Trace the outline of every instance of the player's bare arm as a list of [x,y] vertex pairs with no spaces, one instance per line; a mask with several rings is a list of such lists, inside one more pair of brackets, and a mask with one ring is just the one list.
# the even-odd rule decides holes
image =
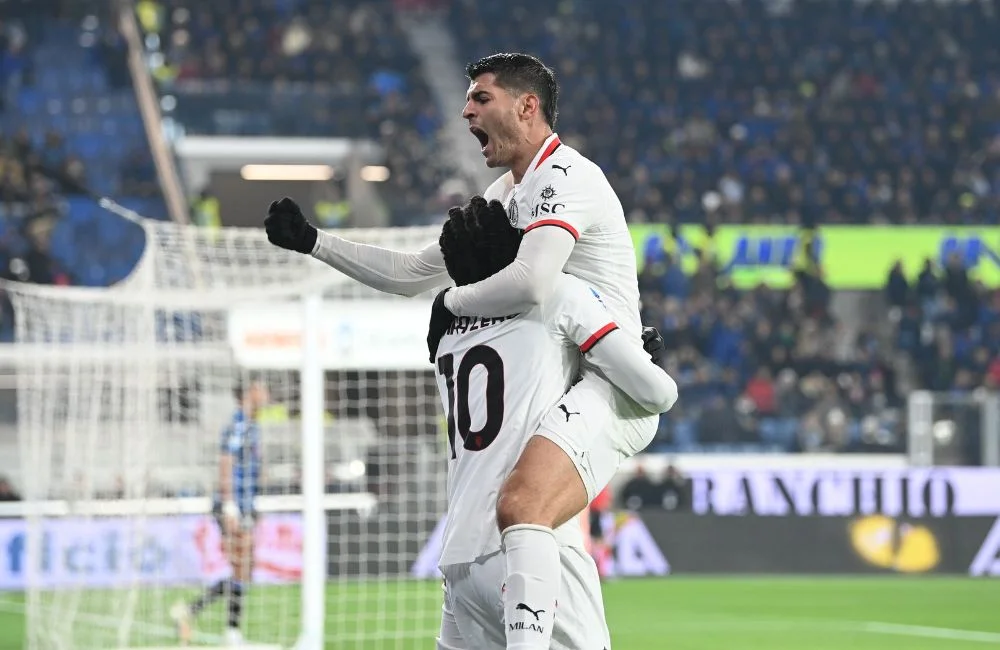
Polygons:
[[400,251],[356,242],[319,230],[308,221],[297,204],[290,198],[286,197],[271,204],[264,224],[268,238],[272,244],[288,250],[310,255],[359,282],[380,291],[410,297],[447,284],[448,278],[439,247],[435,241],[419,251]]

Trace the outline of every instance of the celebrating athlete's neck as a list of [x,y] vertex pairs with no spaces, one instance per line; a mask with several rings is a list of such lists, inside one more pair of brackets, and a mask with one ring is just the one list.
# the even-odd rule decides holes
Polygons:
[[520,184],[530,165],[548,137],[554,132],[546,126],[545,129],[538,129],[526,134],[518,153],[513,163],[510,168],[513,178],[515,184]]

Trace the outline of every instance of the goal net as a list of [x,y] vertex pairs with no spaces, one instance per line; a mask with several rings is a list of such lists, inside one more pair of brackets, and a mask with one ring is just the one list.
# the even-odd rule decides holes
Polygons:
[[966,393],[950,392],[915,391],[909,394],[907,407],[908,431],[908,454],[911,465],[918,466],[946,465],[951,466],[1000,466],[1000,397],[995,392],[982,389]]
[[[209,586],[222,583],[224,591],[189,620],[192,646],[223,645],[230,620],[234,570],[251,576],[243,586],[239,625],[247,647],[375,649],[427,648],[437,630],[441,600],[439,582],[413,577],[415,564],[445,509],[445,460],[436,386],[423,344],[429,301],[383,295],[359,285],[313,259],[273,248],[260,230],[245,229],[204,230],[188,226],[135,219],[147,238],[143,257],[126,281],[107,289],[6,285],[16,313],[16,343],[2,361],[16,377],[18,470],[13,478],[25,501],[0,509],[0,532],[15,566],[0,589],[23,590],[29,650],[178,647],[176,619]],[[266,399],[257,413],[262,486],[247,564],[231,567],[212,508],[226,428],[240,407],[235,388],[262,385]],[[348,238],[400,249],[415,249],[438,237],[436,228],[344,231]],[[304,311],[303,296],[323,296]],[[322,541],[319,553],[302,553]]]

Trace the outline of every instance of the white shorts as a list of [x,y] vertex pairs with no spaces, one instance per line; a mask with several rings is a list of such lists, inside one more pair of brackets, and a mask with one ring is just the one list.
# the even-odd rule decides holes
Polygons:
[[[498,552],[481,558],[477,562],[443,567],[445,596],[442,611],[442,623],[437,650],[505,650],[504,610],[501,592],[506,571],[504,553]],[[611,650],[610,636],[606,622],[598,571],[591,557],[582,548],[562,546],[560,550],[562,572],[551,645],[552,650]]]
[[592,370],[584,370],[582,377],[542,420],[537,433],[558,445],[573,461],[587,489],[588,501],[592,501],[611,480],[623,461],[643,450],[652,442],[658,427],[659,415],[650,415],[616,389],[600,374]]

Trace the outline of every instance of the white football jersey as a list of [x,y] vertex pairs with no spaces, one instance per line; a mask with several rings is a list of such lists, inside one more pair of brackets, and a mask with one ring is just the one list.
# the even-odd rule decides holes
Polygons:
[[614,318],[626,332],[640,337],[639,294],[634,246],[620,202],[601,169],[577,151],[560,141],[557,134],[552,134],[544,143],[519,184],[514,186],[511,173],[507,172],[491,185],[483,196],[488,200],[499,200],[506,208],[512,225],[527,232],[536,227],[550,226],[563,228],[577,240],[563,271],[579,278],[602,293]]
[[[449,428],[448,512],[440,566],[465,563],[500,549],[500,537],[495,518],[495,507],[500,486],[512,470],[523,449],[545,415],[558,403],[577,375],[580,356],[618,327],[598,294],[578,278],[562,274],[551,297],[544,304],[522,314],[496,318],[458,317],[440,343],[436,361],[436,376]],[[560,544],[580,546],[584,543],[579,523],[574,519],[555,531]]]

